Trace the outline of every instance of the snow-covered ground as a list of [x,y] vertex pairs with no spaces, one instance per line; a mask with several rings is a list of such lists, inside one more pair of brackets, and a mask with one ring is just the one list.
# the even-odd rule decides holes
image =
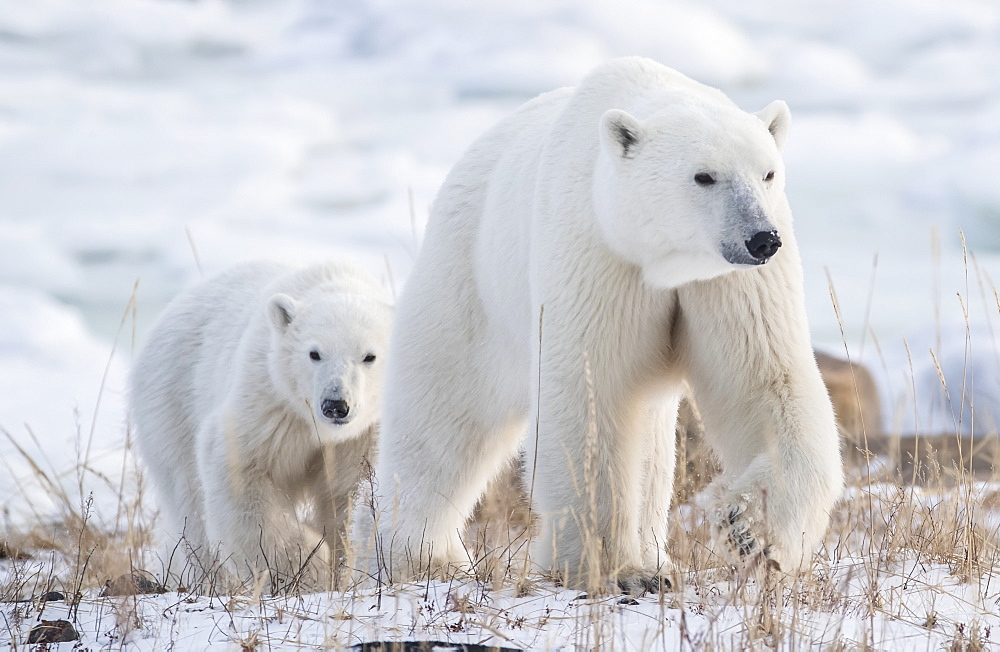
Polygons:
[[[845,558],[816,568],[816,580],[774,590],[753,582],[742,583],[725,574],[688,574],[686,585],[666,594],[636,598],[608,595],[598,597],[542,584],[521,592],[510,586],[497,590],[473,580],[433,581],[389,587],[379,591],[312,593],[287,597],[253,595],[219,599],[185,593],[100,597],[89,590],[77,606],[62,601],[8,605],[0,637],[20,646],[40,620],[72,620],[83,645],[93,649],[200,651],[213,648],[249,650],[344,649],[372,641],[447,641],[454,644],[475,643],[520,650],[760,650],[777,649],[974,650],[995,649],[997,579],[995,573],[964,581],[952,567],[913,555],[886,563],[876,572],[867,558]],[[39,574],[45,575],[44,564],[37,564]]]
[[[749,111],[781,97],[793,108],[793,131],[786,152],[788,187],[806,271],[808,307],[816,346],[843,354],[842,324],[851,354],[873,366],[890,407],[889,421],[903,431],[953,429],[951,415],[927,413],[937,377],[928,349],[936,349],[953,395],[960,397],[964,366],[976,370],[965,382],[983,420],[990,402],[1000,410],[1000,369],[993,278],[1000,275],[1000,7],[994,0],[793,0],[670,2],[651,0],[430,0],[418,3],[390,0],[36,0],[5,3],[0,13],[0,525],[42,521],[60,508],[25,458],[32,458],[72,502],[94,492],[97,518],[116,517],[126,437],[124,386],[131,353],[165,302],[187,283],[237,261],[265,257],[297,262],[346,255],[362,262],[398,291],[409,272],[436,188],[453,162],[476,136],[522,101],[549,88],[573,84],[595,64],[616,55],[645,54],[723,90]],[[915,382],[911,384],[904,335],[912,353]],[[831,283],[839,301],[840,324],[831,303]],[[920,412],[912,409],[911,386],[917,387]]]

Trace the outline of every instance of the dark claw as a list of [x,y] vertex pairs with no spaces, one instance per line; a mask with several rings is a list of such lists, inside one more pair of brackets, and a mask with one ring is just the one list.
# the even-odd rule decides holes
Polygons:
[[665,592],[671,590],[672,590],[672,584],[669,578],[656,576],[646,582],[647,588],[650,592],[657,593]]
[[652,577],[634,578],[631,582],[621,578],[617,581],[617,585],[623,593],[629,593],[636,588],[641,588],[644,593],[659,593],[671,590],[672,585],[669,579],[665,577],[653,576]]
[[730,534],[728,538],[730,543],[737,549],[741,557],[745,557],[751,555],[757,547],[757,543],[753,535],[747,529],[743,529],[738,532],[734,530]]

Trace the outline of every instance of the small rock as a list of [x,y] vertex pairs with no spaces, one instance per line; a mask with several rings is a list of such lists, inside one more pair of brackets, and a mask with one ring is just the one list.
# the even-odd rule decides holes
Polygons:
[[45,602],[60,601],[65,601],[65,595],[58,591],[49,591],[40,596],[40,600]]
[[882,430],[881,402],[878,387],[871,372],[862,364],[820,352],[815,352],[815,356],[823,381],[826,386],[832,402],[837,422],[849,443],[856,446],[863,443],[865,432],[870,437],[878,437]]
[[617,601],[619,605],[639,605],[639,601],[634,598],[630,596],[626,596]]
[[145,571],[135,571],[130,574],[123,575],[113,580],[109,580],[98,597],[123,596],[145,594],[161,594],[166,592],[166,588],[161,584],[149,573]]
[[5,559],[22,560],[30,558],[30,554],[14,546],[6,541],[0,541],[0,559]]
[[80,639],[79,635],[70,622],[61,619],[59,620],[42,620],[41,623],[32,628],[29,633],[27,642],[30,644],[53,643],[68,642]]

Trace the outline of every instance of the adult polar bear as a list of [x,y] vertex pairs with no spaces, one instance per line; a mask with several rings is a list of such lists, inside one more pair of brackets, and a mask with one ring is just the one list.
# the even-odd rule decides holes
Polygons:
[[[585,586],[611,579],[632,590],[654,585],[663,568],[674,465],[674,422],[685,381],[698,401],[709,437],[725,468],[713,517],[723,541],[744,557],[772,559],[787,570],[800,566],[822,535],[843,481],[834,415],[812,353],[803,300],[802,274],[786,199],[781,151],[790,119],[786,104],[776,101],[755,116],[741,111],[720,92],[646,59],[625,58],[601,65],[576,88],[549,92],[527,103],[476,142],[452,170],[435,202],[422,251],[398,307],[387,370],[381,449],[376,466],[378,505],[389,512],[378,518],[379,556],[397,578],[436,563],[469,563],[458,533],[490,479],[525,444],[542,529],[530,552],[539,567],[560,573],[570,585]],[[356,538],[361,550],[372,549],[370,517],[357,513]]]

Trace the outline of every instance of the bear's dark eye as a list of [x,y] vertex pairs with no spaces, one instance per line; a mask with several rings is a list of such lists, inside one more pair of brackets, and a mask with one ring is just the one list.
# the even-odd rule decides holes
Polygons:
[[364,363],[369,364],[373,363],[376,359],[376,355],[372,353],[368,353],[364,358],[363,361]]
[[775,175],[774,171],[769,171],[764,177],[764,182],[769,182],[773,180]]
[[695,182],[699,185],[703,186],[707,186],[712,185],[716,182],[715,178],[711,174],[705,173],[699,173],[694,176]]
[[318,350],[314,349],[309,352],[309,356],[311,360],[315,361],[319,361],[321,360],[321,356]]

